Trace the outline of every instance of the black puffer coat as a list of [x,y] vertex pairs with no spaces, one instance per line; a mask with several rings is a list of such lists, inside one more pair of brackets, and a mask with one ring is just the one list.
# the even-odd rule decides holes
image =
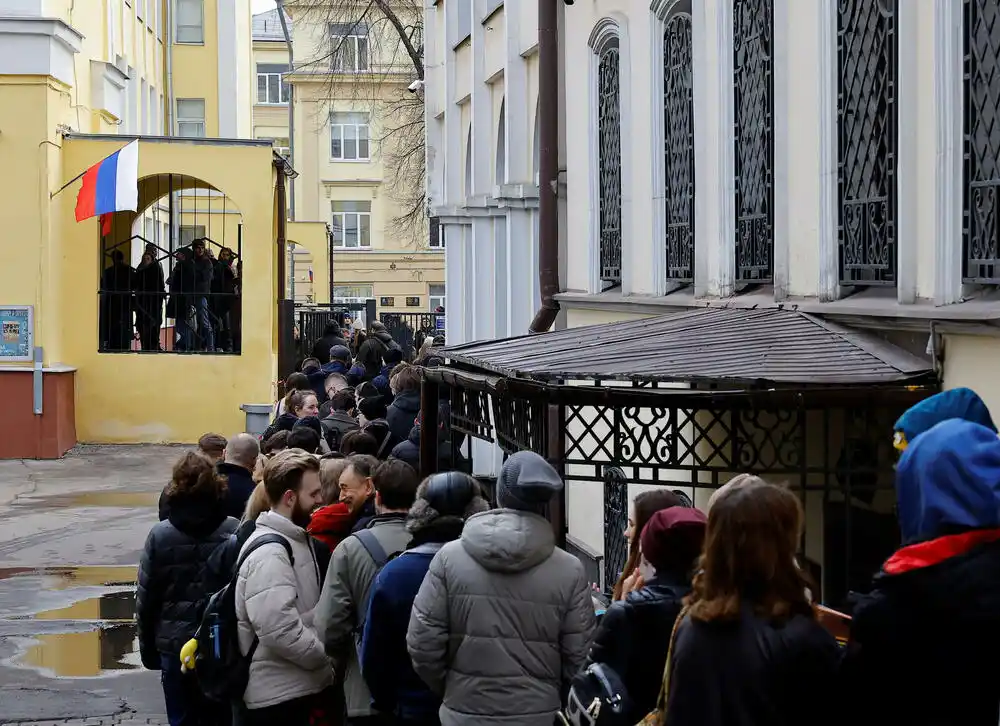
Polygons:
[[590,652],[589,661],[604,664],[614,670],[622,680],[633,703],[634,711],[627,716],[629,723],[638,723],[646,714],[655,709],[674,624],[683,606],[683,599],[691,590],[685,577],[657,573],[657,577],[640,589],[630,593],[624,600],[613,603],[602,620]]
[[224,564],[225,545],[238,526],[236,519],[226,517],[221,501],[174,497],[169,502],[169,518],[154,525],[147,538],[139,567],[137,597],[137,619],[141,658],[144,666],[151,669],[159,669],[160,654],[179,654],[181,648],[194,634],[199,624],[203,608],[209,596],[229,581],[230,575]]

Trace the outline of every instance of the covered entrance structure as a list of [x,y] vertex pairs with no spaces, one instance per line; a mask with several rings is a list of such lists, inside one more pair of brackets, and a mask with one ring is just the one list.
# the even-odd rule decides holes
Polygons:
[[[624,536],[630,499],[645,488],[664,486],[682,491],[703,509],[712,491],[738,473],[751,473],[799,492],[807,515],[800,560],[818,583],[823,602],[841,607],[851,589],[862,587],[898,542],[894,511],[892,425],[905,409],[940,389],[931,363],[874,336],[793,311],[706,308],[674,315],[445,348],[446,365],[425,370],[422,395],[424,431],[437,428],[439,409],[448,415],[454,456],[497,455],[494,446],[469,444],[471,439],[492,443],[505,455],[528,449],[545,456],[568,481],[563,499],[553,505],[549,514],[559,540],[591,566],[591,580],[608,591],[624,564],[628,548]],[[421,440],[421,469],[425,476],[436,469],[439,458],[435,436]],[[434,404],[446,395],[451,411]]]

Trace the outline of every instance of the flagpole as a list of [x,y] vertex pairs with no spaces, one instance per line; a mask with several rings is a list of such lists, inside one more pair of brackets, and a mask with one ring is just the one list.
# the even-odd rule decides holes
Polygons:
[[58,189],[54,192],[50,192],[50,199],[54,198],[58,194],[63,191],[69,186],[75,182],[80,179],[85,175],[87,170],[84,171],[63,185]]

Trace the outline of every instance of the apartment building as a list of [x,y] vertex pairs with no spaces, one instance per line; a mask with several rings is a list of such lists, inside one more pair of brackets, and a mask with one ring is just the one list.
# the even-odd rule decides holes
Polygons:
[[[285,4],[292,19],[295,68],[287,77],[294,94],[294,161],[294,218],[299,222],[326,222],[330,227],[328,268],[331,302],[354,302],[375,298],[380,312],[429,312],[444,302],[444,246],[435,224],[429,232],[422,195],[423,173],[412,175],[407,184],[399,184],[403,158],[412,153],[423,157],[420,128],[407,129],[406,116],[420,99],[406,90],[417,77],[416,68],[384,12],[374,6],[364,18],[349,16],[340,4],[307,8],[291,1]],[[400,2],[388,6],[420,39],[422,18],[413,14],[413,4]],[[320,260],[312,256],[313,279],[319,279]],[[420,111],[411,116],[420,122]],[[315,290],[317,301],[323,292]]]
[[[96,0],[76,3],[41,0],[0,0],[0,156],[12,171],[0,181],[0,216],[8,227],[0,246],[7,264],[0,266],[0,310],[5,334],[0,349],[0,386],[18,398],[3,422],[7,442],[0,455],[49,456],[76,440],[102,442],[193,441],[205,427],[229,431],[242,426],[240,403],[271,398],[276,293],[233,298],[236,345],[201,343],[196,355],[174,356],[174,315],[157,289],[142,303],[127,274],[121,282],[109,271],[120,257],[136,266],[148,245],[168,280],[176,249],[201,236],[214,255],[228,247],[236,253],[242,289],[269,290],[274,284],[274,201],[277,176],[270,144],[252,140],[253,78],[250,0]],[[123,210],[78,222],[73,211],[84,171],[136,140],[138,144],[138,212]],[[31,406],[31,378],[23,372],[36,356],[43,365],[45,401]],[[231,383],[210,406],[206,405],[221,379]],[[183,378],[184,386],[159,385]]]

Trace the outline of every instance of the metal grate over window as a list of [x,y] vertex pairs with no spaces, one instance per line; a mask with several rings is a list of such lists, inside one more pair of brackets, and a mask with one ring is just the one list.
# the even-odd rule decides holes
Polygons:
[[734,32],[734,101],[736,248],[736,282],[738,286],[771,283],[773,275],[773,111],[772,45],[772,0],[733,0]]
[[600,54],[598,78],[598,127],[599,149],[599,203],[601,280],[616,283],[621,281],[621,248],[622,244],[621,223],[621,136],[620,113],[620,67],[619,48],[616,44],[604,49]]
[[964,0],[964,93],[963,250],[963,282],[977,284],[1000,284],[1000,211],[998,201],[1000,186],[1000,7],[995,0]]
[[695,168],[694,163],[694,118],[692,52],[692,19],[688,13],[677,13],[667,22],[664,34],[664,98],[666,241],[666,267],[668,281],[689,283],[693,281],[694,237],[695,216],[694,211]]
[[897,0],[840,0],[838,10],[838,95],[839,278],[842,285],[894,285],[896,278],[896,214],[897,110],[896,99],[898,56],[895,24]]

